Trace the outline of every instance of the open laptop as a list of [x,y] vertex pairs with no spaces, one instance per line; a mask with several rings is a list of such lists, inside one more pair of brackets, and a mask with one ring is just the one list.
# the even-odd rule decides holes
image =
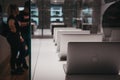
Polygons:
[[68,74],[96,74],[118,74],[119,72],[120,50],[120,42],[70,42],[68,45],[68,51],[67,60],[67,64],[64,65],[64,69],[67,75]]

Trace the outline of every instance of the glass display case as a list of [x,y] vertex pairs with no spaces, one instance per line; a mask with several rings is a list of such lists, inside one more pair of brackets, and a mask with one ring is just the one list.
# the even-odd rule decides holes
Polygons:
[[92,17],[93,13],[93,9],[91,8],[84,8],[84,10],[83,8],[81,12],[82,24],[82,29],[89,30],[91,27],[93,22],[92,19],[93,21]]
[[51,19],[49,20],[53,23],[54,22],[59,22],[57,23],[63,22],[63,15],[62,10],[62,6],[53,6],[55,5],[51,6],[51,10],[49,11],[51,11],[50,16],[51,14]]
[[37,25],[38,25],[38,21],[39,23],[38,18],[38,8],[31,8],[31,22],[33,22]]
[[92,23],[92,10],[93,12],[92,8],[85,8],[87,9],[83,9],[82,12],[83,23],[93,24]]
[[38,8],[36,6],[32,6],[31,4],[31,9],[30,13],[31,11],[30,17],[31,15],[31,31],[33,35],[34,33],[34,32],[38,27],[39,23],[39,19],[38,16],[39,18]]

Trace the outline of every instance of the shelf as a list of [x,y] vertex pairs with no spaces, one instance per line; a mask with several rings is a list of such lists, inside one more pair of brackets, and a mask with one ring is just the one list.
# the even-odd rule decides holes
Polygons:
[[53,17],[64,17],[62,16],[50,16]]
[[82,25],[91,25],[93,24],[87,23],[82,23]]

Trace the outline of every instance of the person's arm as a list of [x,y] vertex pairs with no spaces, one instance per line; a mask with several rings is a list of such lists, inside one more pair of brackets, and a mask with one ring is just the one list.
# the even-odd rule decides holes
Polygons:
[[15,23],[14,19],[10,19],[8,23],[9,27],[12,33],[13,31],[15,33],[16,32],[16,28],[14,23]]

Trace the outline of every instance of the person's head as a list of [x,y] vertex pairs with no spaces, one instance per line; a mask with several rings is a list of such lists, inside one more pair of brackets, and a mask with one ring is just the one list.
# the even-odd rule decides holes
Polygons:
[[30,3],[29,1],[26,1],[24,5],[24,11],[27,13],[29,13]]
[[17,16],[19,13],[18,6],[15,4],[10,4],[8,7],[7,11],[8,15],[10,15]]

